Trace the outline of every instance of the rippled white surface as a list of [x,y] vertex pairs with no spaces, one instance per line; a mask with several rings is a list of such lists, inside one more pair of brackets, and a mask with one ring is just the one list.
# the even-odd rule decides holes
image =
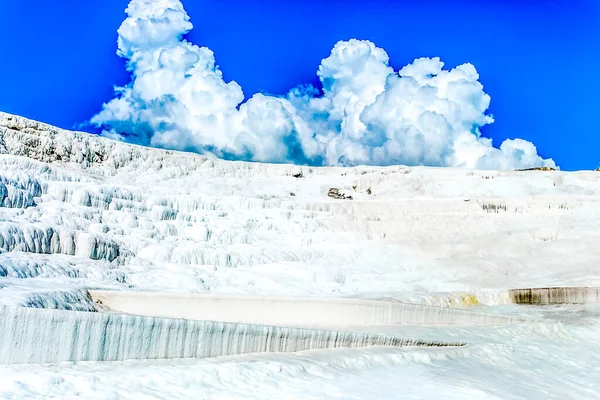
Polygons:
[[[524,172],[392,167],[318,168],[226,162],[202,156],[137,147],[65,131],[0,112],[0,304],[69,309],[92,309],[85,292],[88,288],[255,294],[341,296],[397,299],[450,306],[472,304],[471,298],[445,292],[474,293],[479,303],[502,303],[501,292],[514,287],[562,285],[600,285],[600,174],[595,172]],[[378,398],[528,398],[598,398],[597,322],[574,322],[559,336],[506,328],[479,334],[476,328],[459,332],[443,331],[443,340],[475,335],[478,342],[457,353],[375,349],[212,360],[1,368],[0,391],[6,397],[46,396],[94,398],[182,398]],[[334,186],[354,200],[335,200],[326,195]]]
[[387,327],[388,331],[415,333],[433,338],[441,336],[468,340],[472,344],[463,348],[435,349],[394,349],[377,347],[366,349],[342,349],[284,354],[254,355],[198,360],[63,364],[56,366],[26,366],[0,367],[0,395],[6,398],[32,398],[43,397],[101,399],[165,399],[182,398],[205,399],[528,399],[597,399],[600,395],[600,347],[596,339],[600,333],[600,318],[598,310],[574,324],[532,326],[463,328]]

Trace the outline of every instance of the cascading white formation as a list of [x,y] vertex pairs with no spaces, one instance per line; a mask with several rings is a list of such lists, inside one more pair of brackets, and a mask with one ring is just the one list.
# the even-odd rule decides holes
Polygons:
[[[469,171],[453,169],[392,167],[319,168],[222,161],[211,157],[135,146],[83,133],[68,131],[0,112],[0,274],[6,295],[0,298],[0,304],[50,306],[88,310],[94,306],[79,294],[90,288],[130,290],[290,295],[347,296],[376,294],[387,298],[419,298],[436,305],[437,293],[479,293],[488,289],[504,292],[513,287],[598,284],[600,253],[596,247],[600,233],[591,223],[600,213],[600,174],[593,172],[561,172]],[[332,186],[354,198],[340,201],[326,196]],[[564,263],[564,254],[570,254],[577,248],[577,263]],[[59,290],[70,295],[57,297]]]
[[443,342],[408,339],[390,335],[265,326],[138,316],[119,314],[37,309],[0,306],[0,364],[35,363],[55,363],[65,361],[109,361],[141,359],[199,358],[262,352],[290,352],[313,349],[323,349],[344,347],[389,346],[462,346],[459,342]]
[[[83,133],[68,131],[0,112],[0,304],[93,311],[94,304],[86,295],[88,289],[167,291],[308,296],[376,296],[410,301],[412,296],[436,304],[437,293],[474,293],[489,290],[504,293],[510,287],[593,284],[600,272],[599,231],[593,223],[600,214],[600,174],[593,172],[557,172],[471,171],[451,169],[392,167],[319,168],[222,161],[211,157],[135,146]],[[69,359],[70,355],[51,348],[43,328],[61,334],[61,341],[79,358],[83,331],[112,345],[111,350],[125,355],[138,339],[120,342],[100,334],[102,324],[135,325],[138,333],[148,331],[143,319],[91,314],[45,314],[39,310],[6,310],[6,345],[22,331],[24,341],[40,340],[43,349],[58,356],[47,360]],[[402,312],[376,311],[360,320],[381,322],[391,312],[389,321],[421,323],[502,323],[502,317],[468,315],[459,310],[423,309],[407,305]],[[328,198],[330,187],[352,196],[353,200]],[[564,254],[573,254],[577,248],[577,261],[566,264]],[[45,315],[57,315],[41,325],[32,322]],[[52,322],[72,318],[69,325]]]

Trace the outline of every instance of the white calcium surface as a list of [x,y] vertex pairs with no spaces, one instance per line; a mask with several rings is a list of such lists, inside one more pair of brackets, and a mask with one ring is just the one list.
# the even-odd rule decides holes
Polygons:
[[[399,166],[387,167],[321,168],[230,162],[199,155],[139,147],[54,127],[0,112],[0,305],[86,310],[95,308],[86,290],[166,291],[219,294],[340,297],[397,300],[451,307],[506,307],[506,291],[511,288],[558,286],[600,286],[600,172],[486,171]],[[561,308],[561,312],[575,316],[556,332],[520,326],[420,332],[447,340],[471,341],[471,345],[459,350],[393,350],[387,349],[319,351],[289,355],[243,356],[204,361],[129,362],[26,367],[0,367],[0,395],[9,398],[253,398],[431,398],[532,399],[599,398],[598,317],[593,310],[580,314]],[[353,200],[333,199],[326,194],[334,187]],[[518,310],[521,315],[537,314],[526,307]]]

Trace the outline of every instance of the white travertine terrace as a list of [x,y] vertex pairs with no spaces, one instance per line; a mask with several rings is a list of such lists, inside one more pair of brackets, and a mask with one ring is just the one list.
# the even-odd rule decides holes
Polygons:
[[53,310],[0,306],[0,364],[41,363],[55,363],[67,361],[116,361],[120,360],[202,358],[263,352],[293,352],[305,350],[347,347],[390,346],[430,346],[439,347],[464,345],[459,342],[430,341],[404,338],[391,335],[294,328],[148,317],[119,314]]
[[[399,166],[387,167],[319,168],[224,161],[201,155],[139,147],[83,133],[67,131],[10,114],[0,114],[0,363],[210,356],[269,350],[287,351],[348,345],[393,344],[360,349],[250,355],[211,359],[41,365],[0,365],[0,398],[78,397],[146,398],[197,398],[199,393],[208,398],[304,398],[394,397],[399,393],[414,398],[600,398],[600,354],[597,304],[534,307],[511,305],[513,288],[534,288],[520,298],[586,303],[598,298],[586,288],[558,298],[543,287],[600,287],[600,173],[592,171],[486,171]],[[138,292],[160,292],[165,300],[181,292],[193,299],[260,295],[286,298],[283,304],[239,303],[240,310],[218,307],[211,310],[159,307],[161,302]],[[126,311],[170,316],[275,322],[304,326],[308,323],[343,332],[128,315],[111,312],[74,312],[100,309],[88,292],[123,291],[105,303]],[[468,346],[451,348],[395,347],[449,342]],[[346,324],[372,334],[349,333]],[[305,298],[300,304],[290,304],[290,296]],[[145,309],[127,299],[148,301]],[[276,313],[258,313],[263,306]],[[410,325],[388,325],[384,322],[404,322]]]
[[[241,294],[379,298],[450,307],[478,304],[509,303],[508,289],[520,287],[600,286],[600,260],[598,218],[600,214],[600,176],[597,172],[523,171],[485,171],[416,167],[319,168],[224,161],[201,155],[139,147],[83,133],[67,131],[10,114],[0,113],[0,272],[3,290],[0,304],[86,310],[95,308],[86,296],[86,289],[157,291],[222,294]],[[352,196],[354,200],[339,200],[326,196],[331,187]]]
[[528,321],[521,318],[510,317],[454,308],[447,308],[392,302],[337,298],[254,296],[236,296],[158,292],[108,291],[89,291],[92,300],[111,310],[130,314],[174,318],[260,324],[280,326],[300,326],[327,327],[368,326],[380,324],[447,325],[508,324]]

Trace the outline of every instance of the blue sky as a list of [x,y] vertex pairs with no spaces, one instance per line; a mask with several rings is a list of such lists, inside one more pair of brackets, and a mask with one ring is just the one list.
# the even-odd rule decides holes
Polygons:
[[[246,98],[257,92],[284,93],[301,83],[319,84],[315,71],[338,40],[368,39],[388,52],[391,64],[396,70],[418,57],[440,57],[449,68],[469,61],[476,67],[485,91],[492,98],[489,112],[495,116],[495,122],[482,128],[483,135],[492,138],[497,146],[503,139],[519,137],[533,142],[542,158],[552,157],[561,168],[567,170],[596,168],[600,161],[600,137],[596,120],[600,83],[594,73],[600,57],[600,6],[595,1],[494,1],[455,0],[445,1],[312,1],[293,2],[271,1],[189,0],[182,2],[195,27],[186,38],[192,42],[212,49],[226,81],[234,80],[242,86]],[[36,119],[69,129],[90,119],[113,95],[113,85],[126,85],[130,80],[122,59],[116,56],[117,29],[125,17],[128,0],[47,1],[43,0],[0,0],[0,47],[3,51],[0,66],[0,110]],[[99,131],[88,125],[87,131]]]

